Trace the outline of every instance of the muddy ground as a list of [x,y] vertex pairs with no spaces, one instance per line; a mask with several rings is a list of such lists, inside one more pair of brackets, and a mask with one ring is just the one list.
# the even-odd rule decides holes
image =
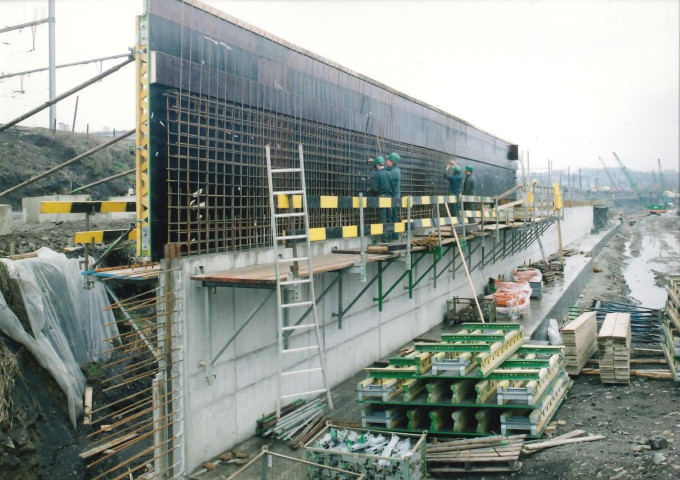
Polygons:
[[[680,385],[670,380],[659,380],[633,376],[629,385],[602,385],[598,376],[581,375],[573,378],[574,384],[554,419],[564,424],[557,427],[557,436],[575,429],[606,436],[606,440],[555,447],[522,458],[523,466],[520,472],[514,475],[493,475],[453,476],[449,478],[528,479],[598,478],[639,479],[680,479],[680,440],[676,441],[676,436],[680,436]],[[594,273],[579,302],[580,306],[589,307],[594,299],[634,303],[628,296],[630,292],[624,278],[624,269],[628,261],[626,243],[630,242],[630,256],[636,255],[645,236],[651,232],[661,233],[677,242],[675,246],[670,245],[659,251],[662,257],[667,251],[677,252],[680,241],[680,218],[673,213],[662,216],[639,216],[634,226],[629,226],[627,217],[619,232],[595,259],[596,266],[603,271]],[[668,265],[668,271],[680,272],[680,257],[660,259]],[[665,286],[668,278],[661,272],[657,272],[656,285]],[[633,358],[663,358],[662,356],[633,352]],[[667,368],[663,365],[648,365],[652,368]],[[660,349],[659,345],[648,345],[653,349]],[[654,448],[648,449],[643,445],[650,445]]]

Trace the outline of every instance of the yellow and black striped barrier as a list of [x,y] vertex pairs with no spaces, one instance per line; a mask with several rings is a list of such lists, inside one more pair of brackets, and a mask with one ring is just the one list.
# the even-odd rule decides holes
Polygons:
[[[388,197],[361,197],[363,202],[360,202],[360,197],[338,196],[307,196],[307,204],[308,208],[319,208],[334,209],[343,208],[347,209],[354,208],[360,208],[362,203],[364,208],[388,208],[395,207],[408,208],[408,195],[395,200]],[[454,204],[459,202],[457,196],[449,195],[442,195],[438,196],[417,196],[411,197],[412,201],[412,206],[421,205]],[[302,195],[279,195],[277,198],[277,208],[284,209],[290,208],[292,196],[292,208],[302,208]],[[460,200],[466,202],[489,203],[494,203],[493,197],[474,196],[462,196]]]
[[[320,241],[332,239],[355,238],[359,236],[359,226],[354,225],[352,226],[325,227],[310,228],[309,233],[310,237],[310,241]],[[411,229],[435,227],[439,225],[444,226],[457,225],[462,224],[458,218],[441,217],[439,218],[433,218],[411,219]],[[368,224],[365,229],[365,235],[380,235],[384,233],[384,224]],[[406,232],[406,221],[402,221],[393,224],[395,233],[402,233]],[[304,235],[304,230],[300,229],[295,231],[295,235]],[[466,223],[473,223],[466,220]]]
[[81,213],[116,213],[123,212],[136,213],[136,202],[114,201],[81,201],[77,202],[65,201],[43,201],[41,204],[40,213],[45,214],[58,214]]
[[[128,230],[104,230],[102,231],[94,231],[76,232],[74,235],[74,244],[103,243],[110,243],[116,241],[121,235],[125,234]],[[135,241],[137,237],[136,229],[132,229],[128,234],[126,240],[130,240]]]

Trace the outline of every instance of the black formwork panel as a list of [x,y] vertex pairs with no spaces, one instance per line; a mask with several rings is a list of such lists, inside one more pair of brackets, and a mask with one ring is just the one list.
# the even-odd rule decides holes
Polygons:
[[[449,190],[442,171],[452,156],[461,164],[474,166],[478,195],[494,195],[515,186],[516,162],[508,159],[513,146],[452,116],[211,9],[210,13],[179,0],[149,0],[148,33],[150,54],[150,194],[151,258],[159,259],[164,243],[180,243],[183,255],[239,250],[271,246],[265,151],[265,145],[271,145],[274,165],[293,166],[297,160],[297,143],[303,144],[308,195],[356,195],[365,191],[372,172],[368,159],[394,151],[401,155],[402,195],[446,194]],[[310,211],[311,227],[359,224],[358,211],[348,209],[318,210]],[[431,217],[430,207],[415,208],[414,217]],[[377,221],[373,212],[367,212],[367,223]]]

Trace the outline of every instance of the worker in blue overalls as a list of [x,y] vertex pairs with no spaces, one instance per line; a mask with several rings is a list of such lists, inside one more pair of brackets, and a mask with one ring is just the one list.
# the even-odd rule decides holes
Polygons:
[[[393,177],[385,168],[385,161],[382,156],[378,156],[374,160],[375,171],[372,179],[370,193],[374,196],[391,199],[393,196]],[[378,208],[378,220],[383,226],[383,232],[381,238],[382,243],[389,243],[391,236],[388,226],[391,218],[391,208]]]

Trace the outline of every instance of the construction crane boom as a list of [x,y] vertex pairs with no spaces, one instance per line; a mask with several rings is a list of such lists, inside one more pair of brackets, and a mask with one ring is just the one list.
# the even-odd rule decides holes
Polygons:
[[[666,212],[666,207],[665,202],[659,203],[651,203],[651,198],[648,204],[643,196],[635,180],[615,152],[612,152],[615,158],[621,167],[624,174],[631,186],[631,187],[638,197],[650,214],[657,214]],[[659,161],[659,168],[660,166],[660,159]]]
[[624,175],[628,181],[632,189],[641,201],[645,204],[645,200],[639,189],[637,183],[630,173],[626,167],[615,152],[611,152],[619,164],[622,170]]
[[608,169],[605,164],[602,158],[600,157],[598,157],[611,183],[612,189],[616,189],[616,184],[613,177]]

